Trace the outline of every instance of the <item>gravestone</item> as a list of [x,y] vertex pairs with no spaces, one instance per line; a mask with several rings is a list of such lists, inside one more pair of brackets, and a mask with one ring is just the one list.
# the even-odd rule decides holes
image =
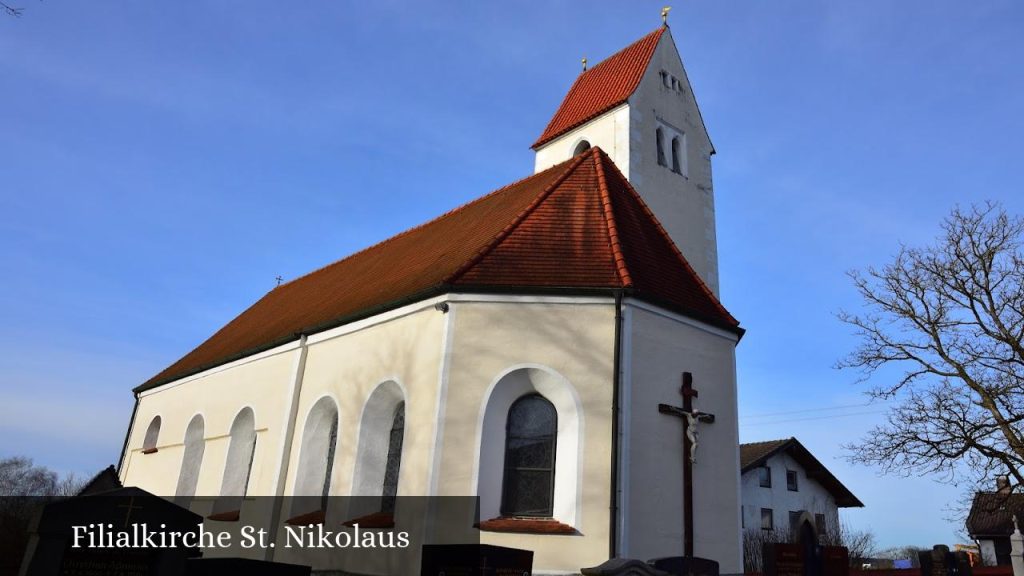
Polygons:
[[132,525],[145,525],[150,532],[156,533],[193,531],[201,521],[201,517],[168,501],[137,488],[123,488],[101,493],[71,498],[48,504],[44,507],[32,528],[22,567],[24,576],[89,576],[102,574],[111,576],[176,575],[185,574],[185,563],[188,558],[200,556],[199,548],[128,549],[120,548],[74,547],[73,528],[77,526],[102,525],[113,530],[133,530]]
[[528,576],[532,573],[533,551],[482,544],[427,544],[423,546],[421,562],[421,576]]
[[972,572],[969,556],[965,552],[952,553],[946,545],[935,545],[931,551],[919,551],[920,569],[921,576],[971,576]]
[[763,572],[764,576],[805,576],[805,560],[802,545],[793,543],[764,543],[762,550]]
[[235,558],[194,558],[188,560],[186,564],[186,576],[218,576],[238,574],[248,576],[309,576],[311,572],[311,567],[302,565],[280,563],[249,559]]
[[676,556],[674,557],[666,557],[649,560],[648,564],[661,571],[678,576],[719,576],[719,565],[717,561],[698,557],[690,557]]
[[820,546],[821,572],[822,576],[849,576],[850,570],[849,552],[847,548],[840,546]]

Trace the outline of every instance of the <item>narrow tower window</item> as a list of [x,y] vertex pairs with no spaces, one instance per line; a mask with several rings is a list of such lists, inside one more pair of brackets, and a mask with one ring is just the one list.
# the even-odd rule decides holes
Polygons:
[[656,130],[656,137],[657,159],[658,164],[662,166],[667,166],[664,145],[664,134],[662,128],[658,127]]
[[590,143],[586,140],[581,140],[574,149],[573,156],[576,156],[590,149],[591,147]]
[[681,146],[680,137],[677,136],[672,139],[671,147],[672,159],[672,170],[677,173],[682,173],[681,166]]

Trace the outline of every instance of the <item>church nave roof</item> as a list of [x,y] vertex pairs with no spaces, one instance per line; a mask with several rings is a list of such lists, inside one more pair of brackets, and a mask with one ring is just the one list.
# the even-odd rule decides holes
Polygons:
[[596,291],[625,290],[627,294],[727,330],[742,334],[739,324],[698,277],[645,204],[604,151],[595,147],[561,164],[497,190],[437,218],[273,289],[191,352],[137,388],[138,392],[296,339],[302,334],[311,334],[429,297],[453,291],[581,294]]

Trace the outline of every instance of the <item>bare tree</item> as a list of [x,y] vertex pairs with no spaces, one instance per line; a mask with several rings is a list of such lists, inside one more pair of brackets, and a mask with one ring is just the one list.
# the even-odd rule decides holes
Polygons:
[[0,10],[10,16],[16,17],[20,17],[24,9],[20,7],[14,7],[10,5],[5,2],[0,1]]
[[[819,536],[819,543],[832,546],[842,546],[848,548],[850,567],[860,567],[863,562],[874,555],[876,550],[875,535],[871,530],[855,530],[845,522],[833,527]],[[779,529],[767,530],[754,528],[743,530],[743,556],[745,573],[760,573],[764,571],[763,552],[765,544],[786,543],[799,543],[799,536],[792,531]]]
[[892,262],[883,268],[850,274],[868,309],[863,314],[840,313],[839,319],[856,328],[861,344],[838,367],[860,369],[864,381],[884,367],[902,366],[902,375],[874,386],[868,393],[873,399],[896,400],[884,424],[874,428],[858,443],[847,446],[851,461],[878,466],[884,471],[908,474],[935,474],[945,481],[958,480],[958,471],[969,470],[975,482],[990,484],[996,475],[1007,474],[1023,485],[1024,441],[1020,427],[1024,414],[1024,255],[1020,250],[1024,234],[1024,220],[1008,215],[999,205],[990,203],[967,210],[955,209],[942,223],[942,233],[934,244],[921,248],[902,247]]

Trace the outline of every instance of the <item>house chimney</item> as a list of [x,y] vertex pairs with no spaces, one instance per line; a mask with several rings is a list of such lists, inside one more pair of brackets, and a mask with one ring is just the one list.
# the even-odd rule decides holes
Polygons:
[[1000,475],[996,477],[996,489],[998,493],[1002,494],[1006,494],[1011,491],[1009,478],[1005,475]]

